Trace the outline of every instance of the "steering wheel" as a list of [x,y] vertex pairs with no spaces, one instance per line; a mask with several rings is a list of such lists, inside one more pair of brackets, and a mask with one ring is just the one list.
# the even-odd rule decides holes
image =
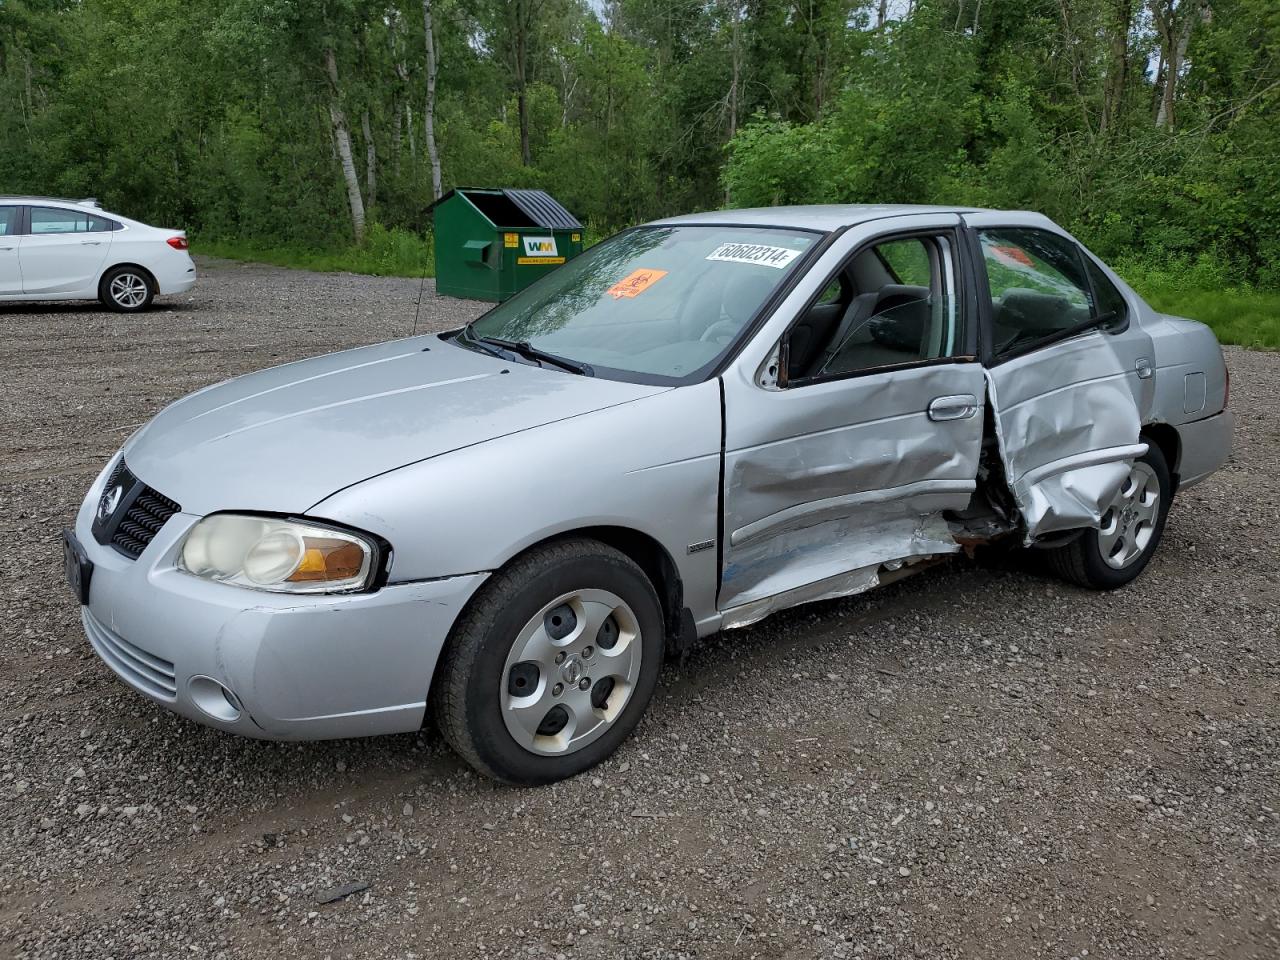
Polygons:
[[711,324],[702,334],[699,338],[699,342],[713,342],[721,344],[725,344],[732,340],[741,326],[736,320],[722,319]]

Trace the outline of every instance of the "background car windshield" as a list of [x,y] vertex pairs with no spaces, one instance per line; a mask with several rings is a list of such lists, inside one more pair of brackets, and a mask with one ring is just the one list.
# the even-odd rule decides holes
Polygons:
[[818,238],[818,234],[774,229],[718,226],[658,226],[628,231],[597,245],[475,322],[471,328],[476,335],[528,342],[540,350],[592,365],[598,372],[617,371],[682,379],[697,373],[719,357]]

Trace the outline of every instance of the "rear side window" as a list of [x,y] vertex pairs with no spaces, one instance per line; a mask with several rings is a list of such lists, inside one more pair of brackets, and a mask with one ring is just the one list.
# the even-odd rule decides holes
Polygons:
[[113,222],[105,218],[82,211],[54,208],[32,207],[30,213],[30,234],[37,235],[101,232],[113,230]]
[[1105,322],[1095,305],[1083,255],[1074,243],[1051,232],[1022,228],[999,228],[979,231],[992,305],[993,349],[997,357],[1023,352],[1094,319]]

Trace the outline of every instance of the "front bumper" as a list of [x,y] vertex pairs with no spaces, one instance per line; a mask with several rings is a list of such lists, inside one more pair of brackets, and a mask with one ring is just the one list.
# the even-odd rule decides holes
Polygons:
[[[455,619],[487,574],[478,574],[384,587],[374,593],[320,596],[270,594],[207,581],[179,571],[174,564],[183,538],[198,517],[181,513],[173,515],[135,562],[96,542],[90,525],[105,474],[99,477],[76,518],[75,533],[94,565],[88,604],[81,609],[86,635],[99,656],[129,686],[167,708],[208,726],[263,739],[324,739],[413,731],[422,725],[428,689],[440,651]],[[233,693],[225,700],[211,681]]]

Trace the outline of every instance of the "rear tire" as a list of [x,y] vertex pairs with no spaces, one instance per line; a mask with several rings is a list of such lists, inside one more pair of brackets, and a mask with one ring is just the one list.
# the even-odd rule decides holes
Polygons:
[[1088,529],[1068,544],[1046,551],[1046,558],[1051,570],[1061,578],[1085,587],[1101,590],[1117,589],[1133,581],[1145,569],[1161,540],[1172,496],[1172,483],[1165,457],[1154,444],[1149,444],[1148,451],[1135,461],[1122,489],[1103,515],[1101,529]]
[[665,639],[662,613],[654,587],[640,568],[623,554],[597,541],[577,539],[547,545],[522,556],[487,581],[453,627],[431,694],[437,724],[447,742],[476,770],[496,780],[517,785],[546,784],[579,774],[607,758],[634,729],[652,696],[662,665]]
[[99,286],[99,299],[106,308],[115,312],[132,313],[143,311],[149,307],[155,295],[155,284],[151,277],[141,268],[129,266],[120,266],[108,270],[103,276]]

